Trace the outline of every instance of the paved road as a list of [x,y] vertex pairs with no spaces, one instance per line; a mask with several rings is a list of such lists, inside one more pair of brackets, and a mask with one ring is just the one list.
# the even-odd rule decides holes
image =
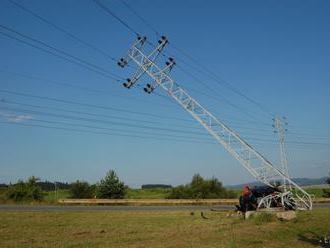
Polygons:
[[[234,206],[230,205],[205,206],[191,205],[169,206],[85,206],[63,205],[9,205],[5,204],[0,206],[0,211],[34,211],[38,212],[53,211],[167,211],[190,210],[208,210],[212,209],[221,210],[234,210]],[[314,204],[314,208],[330,208],[330,203],[323,203],[321,204]]]
[[0,206],[0,211],[163,211],[163,210],[167,211],[190,210],[208,210],[211,208],[225,210],[230,210],[234,209],[234,206],[230,205],[213,206],[191,205],[166,206],[99,206],[77,205],[9,205],[5,204]]

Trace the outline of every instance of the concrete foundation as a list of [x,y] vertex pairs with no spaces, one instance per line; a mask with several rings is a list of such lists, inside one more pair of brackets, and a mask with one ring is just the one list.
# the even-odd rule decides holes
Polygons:
[[272,214],[276,215],[276,217],[280,220],[291,220],[296,218],[296,212],[291,210],[290,211],[278,210],[260,210],[258,211],[247,211],[244,215],[245,219],[249,219],[252,216],[258,215],[266,213],[268,214]]

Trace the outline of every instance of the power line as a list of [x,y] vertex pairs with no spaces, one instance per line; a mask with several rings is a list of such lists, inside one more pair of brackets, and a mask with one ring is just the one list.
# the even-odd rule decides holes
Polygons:
[[152,117],[157,118],[164,119],[181,121],[186,122],[192,122],[192,120],[188,120],[183,118],[172,117],[161,115],[152,114],[147,112],[141,112],[129,110],[121,108],[118,108],[101,105],[92,104],[84,103],[73,101],[56,98],[36,95],[24,93],[15,91],[5,90],[0,89],[0,92],[6,93],[8,94],[15,95],[32,98],[51,101],[74,105],[82,106],[87,107],[98,109],[108,110],[118,112],[128,113],[133,114]]
[[31,14],[31,15],[45,23],[51,26],[57,30],[65,34],[73,39],[90,48],[102,55],[115,62],[117,62],[117,59],[116,59],[104,51],[85,41],[81,39],[75,35],[50,21],[29,9],[21,4],[17,3],[17,2],[12,0],[8,0],[8,1],[27,13]]
[[[110,107],[108,106],[91,104],[62,99],[50,97],[34,95],[25,93],[7,90],[1,90],[0,88],[0,92],[6,93],[8,94],[26,97],[44,100],[51,101],[68,104],[81,106],[93,108],[118,112],[123,113],[127,113],[156,118],[161,119],[180,121],[190,123],[196,123],[191,120],[180,118],[167,116],[152,114],[145,112],[134,111],[121,108]],[[245,127],[234,125],[236,127],[240,127],[238,128],[243,129],[261,131],[270,131],[268,130],[257,128],[251,128],[244,126]],[[3,102],[6,102],[6,99],[2,99]],[[198,127],[196,127],[196,129],[203,130]],[[195,128],[193,127],[188,127],[191,128]]]
[[[166,125],[166,123],[162,122],[153,121],[137,119],[133,119],[129,118],[110,115],[99,114],[81,111],[71,110],[61,108],[45,106],[18,102],[4,99],[0,100],[5,104],[11,104],[28,107],[39,108],[47,109],[64,112],[70,113],[81,114],[92,116],[95,116],[108,118],[126,120],[126,121],[141,122],[154,124],[161,125]],[[184,125],[177,124],[174,126],[186,129],[189,129],[204,130],[199,127]],[[234,125],[234,126],[244,130],[269,131],[270,130],[268,130],[257,128],[251,128]]]
[[[82,111],[71,110],[55,107],[45,106],[32,104],[13,101],[5,99],[2,99],[1,102],[5,104],[17,105],[20,106],[36,108],[41,109],[45,109],[64,112],[69,113],[84,115],[100,117],[110,119],[122,120],[127,121],[131,121],[135,123],[138,122],[152,124],[162,125],[166,125],[166,123],[157,121],[152,121],[143,119],[143,120],[139,119],[135,119],[124,117],[117,116],[113,115],[100,114]],[[176,125],[174,126],[187,129],[190,129],[203,130],[199,127],[197,127],[185,125]]]
[[13,36],[0,31],[0,34],[7,37],[8,38],[12,39],[29,46],[44,52],[52,55],[56,57],[79,66],[94,72],[103,76],[107,78],[109,78],[118,82],[119,80],[115,78],[89,67],[76,61],[72,60],[58,54],[52,52],[43,48],[37,46],[28,42]]
[[[200,94],[204,95],[219,102],[223,103],[223,102],[247,116],[253,119],[255,119],[255,117],[242,108],[234,104],[221,94],[217,93],[217,95],[221,97],[221,98],[216,97],[212,95],[201,92],[203,91],[192,89],[193,88],[188,88],[189,90],[197,92]],[[214,93],[214,91],[209,85],[205,83],[201,80],[191,73],[182,68],[181,66],[177,65],[176,65],[180,70],[186,74],[191,77],[197,82],[202,85],[206,88],[211,92]],[[220,100],[221,99],[223,100]]]
[[[55,114],[47,112],[43,112],[23,109],[2,108],[11,111],[21,112],[26,113],[40,115],[44,115],[52,117],[56,117],[61,118],[81,121],[85,121],[97,123],[109,124],[117,126],[133,127],[136,128],[152,130],[171,132],[178,133],[198,135],[206,136],[206,133],[200,132],[195,132],[177,129],[162,128],[158,126],[146,126],[134,124],[115,121],[111,121],[96,119],[87,118],[81,117],[71,116],[60,114]],[[314,145],[330,145],[330,143],[312,142],[305,142],[291,141],[287,143],[291,143],[293,144]],[[256,141],[269,142],[274,142],[274,140],[264,139],[245,137],[249,139]]]
[[241,91],[225,80],[220,78],[220,77],[204,65],[190,55],[171,43],[170,43],[174,49],[178,51],[186,57],[205,70],[201,70],[199,71],[206,75],[209,74],[209,77],[213,78],[214,81],[225,86],[230,90],[240,96],[247,100],[249,102],[255,105],[265,113],[272,117],[275,115],[263,105],[245,94]]
[[117,20],[123,25],[137,36],[139,36],[139,33],[129,25],[122,19],[112,12],[108,7],[101,3],[97,0],[92,0],[92,1],[107,13],[109,14]]
[[[69,128],[64,127],[40,125],[30,124],[19,122],[13,122],[8,121],[4,122],[0,122],[0,123],[4,124],[12,124],[25,126],[40,127],[70,131],[98,134],[125,137],[148,139],[165,140],[172,141],[185,142],[204,143],[213,144],[217,144],[211,140],[206,139],[202,139],[198,137],[197,139],[191,139],[190,137],[182,136],[173,136],[166,134],[167,137],[178,137],[184,139],[175,139],[171,138],[167,139],[168,138],[159,137],[159,134],[147,133],[143,133],[149,135],[157,135],[157,137],[143,136],[132,134],[127,134],[127,132],[125,129],[125,133],[112,133],[102,132],[90,130],[85,130]],[[72,126],[77,126],[95,129],[118,131],[120,130],[92,126],[76,124],[72,123],[67,123],[55,121],[51,121],[39,120],[37,119],[34,121],[46,123],[61,124]],[[318,145],[329,146],[330,143],[301,142],[287,142],[290,143],[300,145]],[[258,141],[262,143],[275,143],[271,140],[261,139],[252,139]]]
[[98,119],[89,118],[72,116],[60,114],[56,114],[47,112],[36,111],[32,110],[22,109],[3,107],[2,109],[19,112],[38,115],[44,115],[48,116],[74,120],[91,122],[95,123],[99,123],[108,124],[116,126],[123,126],[133,128],[156,130],[169,132],[180,133],[199,135],[205,135],[205,133],[201,132],[188,131],[184,130],[165,128],[158,127],[152,126],[148,126],[123,122],[113,121],[108,120]]
[[[123,98],[124,96],[120,94],[116,94],[112,91],[107,90],[103,89],[86,87],[76,83],[58,81],[56,80],[43,78],[39,76],[29,74],[19,73],[11,71],[0,69],[0,72],[2,72],[24,78],[40,81],[51,84],[66,87],[68,87],[88,92],[106,95],[109,96],[110,93],[112,97],[114,97]],[[145,103],[146,103],[146,100],[143,100],[139,98],[132,96],[131,96],[125,100],[129,100],[138,101]],[[163,103],[158,103],[163,107],[167,107],[170,105]],[[167,97],[163,99],[169,100]]]
[[315,134],[302,133],[298,132],[299,133],[295,132],[288,131],[289,134],[292,134],[297,137],[303,139],[305,139],[305,137],[300,137],[303,136],[309,136],[309,138],[314,139],[319,139],[330,140],[330,137],[328,136],[323,136],[325,135],[320,136],[316,135],[315,137]]
[[[6,90],[0,90],[0,92],[6,93],[8,94],[21,96],[25,97],[51,101],[68,104],[94,108],[98,109],[109,110],[113,111],[134,114],[144,116],[154,117],[154,118],[171,120],[187,122],[188,123],[195,123],[191,120],[180,118],[167,116],[151,114],[147,112],[142,112],[127,110],[128,109],[117,108],[101,105],[97,105],[91,104],[72,101],[61,99],[49,97],[35,95],[18,92]],[[242,120],[244,122],[244,126],[240,125],[236,125],[234,121],[229,121],[233,127],[244,130],[248,130],[263,131],[268,132],[272,130],[252,127],[247,127],[245,124],[246,121]],[[190,126],[186,126],[179,125],[185,128],[190,128],[202,130],[198,127]],[[159,122],[141,120],[142,122],[157,123],[159,124]],[[85,114],[103,116],[98,114],[93,114],[85,112],[79,112]],[[20,103],[20,104],[28,106],[30,104],[24,103]],[[43,107],[39,105],[33,105],[33,107]],[[6,102],[6,99],[2,99],[3,102]],[[8,103],[13,102],[11,101],[7,101]],[[135,119],[135,121],[141,121],[136,119]],[[305,133],[300,135],[307,135]],[[103,117],[107,117],[104,114]],[[265,126],[269,126],[266,123]],[[68,112],[70,110],[65,110]],[[121,116],[117,118],[122,118]],[[17,102],[14,103],[18,104]],[[317,137],[314,138],[317,139]]]
[[105,135],[122,137],[137,138],[145,140],[145,139],[149,139],[159,141],[163,141],[167,140],[168,141],[172,141],[190,143],[199,143],[212,144],[216,144],[214,143],[206,142],[202,142],[199,140],[190,140],[176,139],[170,138],[172,139],[160,138],[151,137],[136,135],[128,135],[115,133],[101,132],[94,131],[88,130],[83,130],[71,128],[61,127],[43,125],[31,124],[12,122],[0,122],[0,124],[7,124],[24,126],[31,127],[38,127],[50,129],[61,130],[73,132],[83,133],[87,133]]
[[105,74],[109,74],[110,75],[114,78],[119,78],[123,79],[123,78],[101,67],[94,64],[69,53],[55,47],[37,39],[31,37],[15,30],[7,26],[0,24],[0,26],[1,28],[13,33],[28,40],[32,41],[41,45],[47,48],[56,52],[79,62],[79,63],[87,65],[89,67],[94,68],[94,70],[97,70]]
[[[73,123],[60,121],[38,119],[34,117],[30,119],[29,120],[29,121],[36,122],[38,122],[50,124],[55,124],[66,125],[70,126],[87,128],[91,129],[104,130],[109,131],[124,132],[120,134],[130,135],[130,134],[134,135],[139,134],[155,136],[160,137],[169,137],[191,139],[195,140],[197,139],[200,141],[213,141],[210,139],[204,139],[200,137],[193,137],[178,135],[173,135],[166,133],[167,134],[151,132],[138,131],[138,132],[125,129],[112,128],[96,126],[89,125],[77,123]],[[18,116],[14,114],[5,114],[7,115],[2,114],[5,118],[9,119],[9,123],[11,118],[14,118]]]
[[[135,119],[117,116],[113,115],[99,114],[89,112],[81,111],[71,110],[55,107],[45,106],[33,104],[31,104],[23,102],[18,102],[5,99],[1,99],[0,101],[4,104],[18,105],[19,106],[29,107],[41,109],[45,109],[70,113],[86,115],[91,116],[102,117],[106,118],[111,119],[130,121],[135,122],[133,123],[139,122],[151,124],[156,124],[157,126],[162,125],[167,125],[167,123],[156,121],[152,121],[143,119],[143,120],[139,119]],[[201,131],[201,127],[184,125],[179,124],[175,124],[175,128],[176,127],[187,129],[193,129]],[[271,130],[257,128],[253,128],[245,127],[234,125],[234,127],[245,130],[263,131],[267,132]],[[260,136],[260,133],[256,134]],[[265,136],[270,136],[268,135],[262,135]]]
[[137,17],[147,26],[152,30],[153,30],[154,33],[155,31],[156,36],[159,37],[161,36],[159,32],[144,18],[140,15],[132,8],[130,6],[126,1],[122,0],[121,0],[122,4],[126,6],[126,8],[127,8]]

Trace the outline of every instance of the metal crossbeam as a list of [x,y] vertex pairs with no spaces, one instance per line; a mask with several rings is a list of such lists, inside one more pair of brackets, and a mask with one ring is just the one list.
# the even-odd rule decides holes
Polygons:
[[[178,103],[189,113],[235,158],[239,161],[242,166],[255,178],[268,186],[275,187],[277,181],[281,180],[281,181],[285,180],[286,183],[292,185],[295,189],[294,193],[296,198],[297,207],[303,209],[312,209],[312,202],[310,196],[298,185],[289,178],[286,175],[283,171],[277,168],[268,160],[243,139],[234,131],[218,119],[202,106],[194,99],[169,76],[168,64],[164,69],[159,68],[150,57],[142,52],[141,46],[133,45],[128,51],[127,55],[130,60],[137,64],[139,68],[145,72],[153,81],[159,87],[166,91],[168,95],[174,99]],[[150,53],[153,54],[157,48]]]

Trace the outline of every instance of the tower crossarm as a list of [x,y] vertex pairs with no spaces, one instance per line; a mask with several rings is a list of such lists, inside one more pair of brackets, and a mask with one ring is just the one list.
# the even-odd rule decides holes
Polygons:
[[178,103],[212,135],[232,156],[238,160],[243,167],[255,178],[263,183],[272,187],[276,186],[276,182],[282,180],[283,178],[295,188],[299,205],[305,209],[311,209],[312,203],[309,194],[305,192],[302,188],[285,175],[282,171],[277,168],[268,160],[243,139],[234,131],[204,108],[170,77],[168,71],[160,68],[137,47],[135,45],[129,49],[128,56],[135,63],[161,88],[166,91],[168,95],[174,99]]

